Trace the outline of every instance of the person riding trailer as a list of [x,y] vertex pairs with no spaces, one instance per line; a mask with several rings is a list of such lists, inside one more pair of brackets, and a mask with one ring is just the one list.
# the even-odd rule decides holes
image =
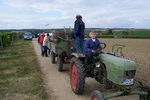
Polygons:
[[93,56],[98,56],[99,53],[101,49],[100,42],[97,38],[96,40],[96,35],[97,35],[96,31],[93,31],[89,33],[89,36],[90,38],[86,40],[84,48],[84,52],[85,54],[87,59],[87,63],[90,64],[94,63],[93,60]]

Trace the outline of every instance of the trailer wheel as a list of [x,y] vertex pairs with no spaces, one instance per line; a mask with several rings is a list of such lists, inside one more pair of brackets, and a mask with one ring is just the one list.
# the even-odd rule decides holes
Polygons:
[[58,71],[62,72],[63,70],[63,57],[61,56],[59,56],[58,59],[57,63],[58,61]]
[[55,61],[55,54],[52,50],[51,55],[51,63],[53,63],[54,65]]
[[94,91],[93,91],[91,96],[91,100],[104,100],[104,97],[100,91],[96,90]]
[[85,70],[83,65],[81,61],[78,59],[74,57],[71,59],[70,74],[70,82],[72,90],[75,94],[82,94],[84,90],[85,82],[85,71],[83,70]]

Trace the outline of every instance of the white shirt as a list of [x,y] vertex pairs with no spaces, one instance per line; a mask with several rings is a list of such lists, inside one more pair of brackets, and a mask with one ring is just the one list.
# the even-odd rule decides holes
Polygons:
[[48,40],[49,36],[46,35],[43,40],[43,46],[48,46]]
[[95,42],[96,40],[97,39],[93,39],[92,37],[92,41]]

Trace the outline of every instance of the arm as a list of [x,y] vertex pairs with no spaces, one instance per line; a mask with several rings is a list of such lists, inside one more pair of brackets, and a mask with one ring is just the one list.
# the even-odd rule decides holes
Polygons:
[[99,52],[101,49],[100,41],[99,40],[95,40],[97,41],[97,47],[96,52]]
[[85,43],[84,49],[85,53],[90,52],[92,52],[92,49],[90,47],[90,40],[87,40]]
[[80,26],[80,25],[79,21],[75,21],[74,30],[75,36],[78,36],[80,33],[80,29],[81,31]]

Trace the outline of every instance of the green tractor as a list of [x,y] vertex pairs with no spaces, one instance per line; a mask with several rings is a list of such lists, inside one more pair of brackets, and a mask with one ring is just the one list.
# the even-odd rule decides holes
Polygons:
[[[132,95],[139,95],[140,100],[150,100],[150,87],[146,86],[143,86],[141,82],[135,80],[134,78],[136,71],[137,64],[133,61],[123,58],[122,49],[126,46],[120,45],[114,45],[112,48],[112,52],[110,53],[101,52],[99,52],[99,56],[92,58],[94,59],[94,63],[90,65],[87,64],[87,60],[85,56],[84,55],[80,55],[76,53],[72,53],[72,55],[70,67],[70,82],[72,90],[75,94],[81,94],[84,92],[85,82],[86,77],[90,77],[94,78],[100,83],[105,85],[107,89],[116,89],[118,92],[108,95],[103,95],[100,91],[96,90],[92,93],[92,95],[91,100],[106,100],[110,98],[121,96]],[[106,45],[105,43],[101,43],[102,50],[103,49],[107,46]]]

